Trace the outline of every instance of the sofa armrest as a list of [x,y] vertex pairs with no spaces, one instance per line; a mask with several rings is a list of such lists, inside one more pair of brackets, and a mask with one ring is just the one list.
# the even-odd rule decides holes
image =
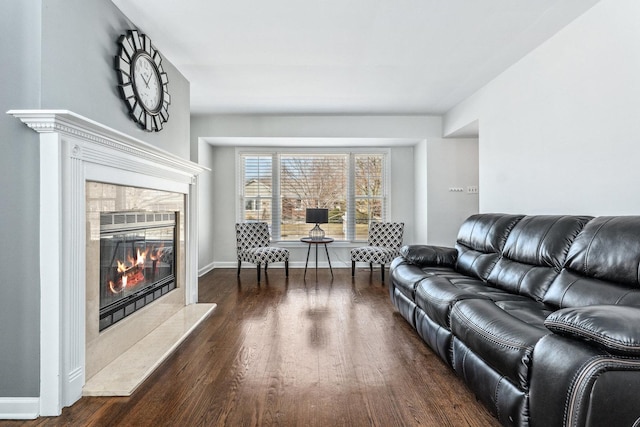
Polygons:
[[640,356],[640,308],[628,306],[610,305],[594,305],[572,308],[560,309],[547,317],[544,323],[546,327],[554,333],[594,343],[612,353],[627,356]]
[[454,267],[457,259],[457,250],[453,248],[424,245],[405,245],[399,251],[401,256],[407,261],[419,267],[434,266]]

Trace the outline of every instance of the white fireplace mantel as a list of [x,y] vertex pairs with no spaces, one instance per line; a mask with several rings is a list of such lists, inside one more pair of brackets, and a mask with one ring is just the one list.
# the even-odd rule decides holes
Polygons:
[[183,193],[186,197],[186,267],[186,304],[197,303],[197,195],[198,175],[207,169],[147,143],[67,110],[12,110],[6,113],[15,116],[40,135],[40,384],[39,415],[48,416],[59,415],[63,407],[71,405],[82,396],[82,388],[85,382],[85,250],[86,234],[85,225],[85,182],[90,180]]

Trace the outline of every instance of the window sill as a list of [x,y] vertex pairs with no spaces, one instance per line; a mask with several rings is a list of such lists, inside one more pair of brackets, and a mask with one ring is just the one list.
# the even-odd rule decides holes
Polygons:
[[[285,241],[272,241],[271,244],[275,246],[287,248],[306,248],[309,244],[299,241],[295,241],[287,240]],[[333,247],[341,247],[350,248],[362,246],[367,245],[367,241],[352,241],[336,240],[328,244]]]

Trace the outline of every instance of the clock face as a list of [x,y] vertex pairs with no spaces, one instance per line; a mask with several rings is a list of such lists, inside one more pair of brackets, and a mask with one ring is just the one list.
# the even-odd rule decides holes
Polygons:
[[163,69],[161,56],[152,44],[150,39],[136,30],[131,30],[118,39],[119,49],[118,54],[115,58],[115,67],[118,77],[120,95],[127,106],[131,117],[139,126],[149,132],[162,130],[164,124],[169,118],[168,108],[171,100],[168,89],[168,78]]
[[133,64],[134,86],[142,106],[148,111],[152,113],[158,111],[161,104],[162,94],[160,79],[156,66],[148,56],[141,54],[136,59]]

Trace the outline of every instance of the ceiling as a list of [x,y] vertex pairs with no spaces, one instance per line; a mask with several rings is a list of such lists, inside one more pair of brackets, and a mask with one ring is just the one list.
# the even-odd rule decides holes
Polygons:
[[192,114],[442,114],[476,91],[595,4],[597,0],[239,0],[111,0],[143,32],[149,36],[160,51],[190,82]]

